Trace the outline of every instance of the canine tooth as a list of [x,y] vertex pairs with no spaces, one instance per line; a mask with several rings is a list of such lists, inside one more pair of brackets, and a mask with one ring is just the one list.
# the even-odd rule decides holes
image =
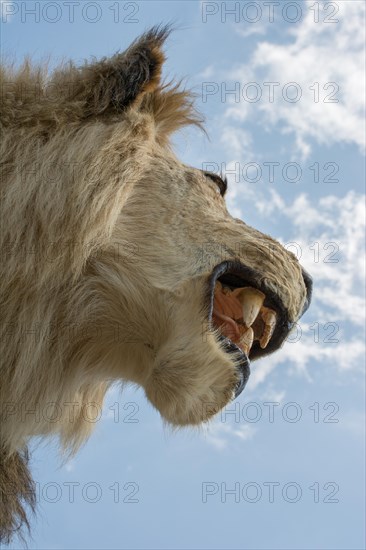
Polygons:
[[239,341],[240,345],[247,355],[249,355],[250,350],[252,346],[254,338],[254,334],[253,330],[250,326],[242,335]]
[[263,304],[265,298],[265,294],[258,290],[251,287],[245,287],[238,290],[237,297],[241,303],[242,309],[243,321],[246,327],[250,327],[253,323],[257,317]]
[[261,314],[265,325],[263,333],[260,339],[260,346],[263,350],[267,346],[273,334],[276,324],[277,317],[275,311],[268,308],[263,308]]

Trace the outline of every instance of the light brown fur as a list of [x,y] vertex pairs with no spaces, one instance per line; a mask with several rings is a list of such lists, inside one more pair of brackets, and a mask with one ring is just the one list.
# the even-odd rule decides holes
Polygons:
[[[229,356],[218,343],[216,331],[207,331],[206,281],[214,266],[224,259],[236,258],[259,271],[287,307],[291,321],[298,319],[305,300],[305,287],[298,262],[278,242],[231,217],[214,184],[197,169],[181,164],[169,147],[170,134],[187,124],[202,124],[192,105],[192,96],[175,85],[161,86],[162,45],[168,31],[154,29],[133,44],[127,52],[77,69],[72,63],[47,76],[45,68],[32,68],[28,61],[19,70],[1,68],[2,171],[1,246],[3,259],[0,276],[2,308],[1,359],[1,459],[0,492],[9,494],[6,475],[8,457],[16,461],[31,436],[58,434],[64,446],[74,451],[90,434],[92,426],[81,412],[90,401],[101,405],[109,385],[116,380],[132,381],[145,388],[146,395],[166,420],[175,425],[198,424],[205,421],[231,400],[237,379],[235,357]],[[24,520],[24,512],[20,505],[23,495],[16,489],[13,501],[5,499],[10,515],[0,525],[5,541],[10,538],[15,519]],[[71,423],[69,402],[75,404]],[[58,421],[50,421],[53,409]],[[128,73],[136,65],[132,79]]]

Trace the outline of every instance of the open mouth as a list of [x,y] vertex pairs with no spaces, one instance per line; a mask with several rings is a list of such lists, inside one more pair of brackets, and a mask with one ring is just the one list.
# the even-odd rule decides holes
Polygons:
[[265,279],[260,273],[236,261],[225,261],[215,267],[209,280],[209,321],[212,327],[219,330],[219,337],[226,352],[235,354],[238,359],[238,363],[240,379],[236,387],[235,398],[241,393],[247,383],[250,373],[250,364],[251,360],[264,356],[278,349],[282,344],[292,327],[288,317],[287,311],[277,294],[267,286]]

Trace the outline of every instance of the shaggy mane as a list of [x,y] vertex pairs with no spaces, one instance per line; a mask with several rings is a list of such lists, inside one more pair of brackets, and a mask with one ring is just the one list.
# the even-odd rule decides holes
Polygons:
[[[51,71],[49,69],[49,62],[33,65],[28,57],[18,69],[12,64],[0,66],[0,87],[1,91],[0,122],[3,127],[37,126],[39,130],[44,130],[86,121],[92,116],[116,122],[125,109],[118,106],[118,101],[111,91],[103,91],[105,97],[101,97],[103,92],[92,90],[90,74],[94,67],[93,63],[86,63],[81,67],[77,67],[72,61],[61,64]],[[204,119],[194,106],[196,94],[183,88],[181,81],[175,83],[171,81],[166,84],[158,84],[154,91],[146,91],[137,107],[153,117],[155,121],[158,140],[166,145],[170,135],[185,126],[194,125],[204,131],[203,125]],[[106,60],[102,59],[99,64],[106,64]],[[91,91],[94,96],[91,104]]]

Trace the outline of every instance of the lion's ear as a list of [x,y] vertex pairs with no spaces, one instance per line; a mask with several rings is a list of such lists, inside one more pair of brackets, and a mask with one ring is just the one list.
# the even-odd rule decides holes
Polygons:
[[163,27],[154,27],[139,38],[124,52],[79,68],[77,77],[73,83],[73,100],[84,102],[82,108],[86,116],[100,115],[108,111],[122,111],[133,105],[138,105],[147,92],[152,92],[159,86],[160,82],[162,65],[165,59],[162,49],[163,44],[170,32],[169,26]]

